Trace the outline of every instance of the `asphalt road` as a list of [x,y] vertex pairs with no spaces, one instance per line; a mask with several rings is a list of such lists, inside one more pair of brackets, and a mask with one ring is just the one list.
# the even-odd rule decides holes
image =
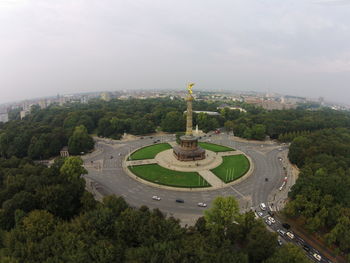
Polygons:
[[[270,224],[267,224],[268,217],[270,217],[267,211],[271,211],[273,213],[268,206],[266,210],[262,210],[259,208],[257,208],[256,216],[261,217],[266,224],[269,229],[274,232],[277,232],[279,236],[278,239],[282,241],[282,243],[291,242],[299,246],[304,250],[306,254],[309,259],[315,262],[319,262],[330,263],[332,262],[328,259],[321,253],[315,249],[309,244],[304,240],[296,234],[295,234],[291,228],[287,229],[282,225],[283,223],[278,218],[274,217],[275,222]],[[294,238],[293,239],[289,238],[286,234],[289,230],[294,236]],[[313,256],[315,253],[321,256],[321,260],[320,261],[318,260]],[[277,230],[281,230],[285,232],[285,233],[278,233]],[[259,211],[262,214],[258,215]]]
[[[202,215],[205,208],[197,207],[198,202],[205,202],[209,208],[211,203],[216,196],[226,196],[233,195],[239,201],[240,205],[241,211],[252,209],[256,209],[260,203],[268,201],[268,197],[279,189],[282,183],[284,177],[282,165],[278,158],[280,153],[288,150],[286,146],[282,146],[276,143],[270,143],[266,144],[250,142],[243,142],[235,140],[233,136],[225,135],[213,135],[210,137],[203,137],[201,141],[207,141],[233,147],[240,150],[250,156],[254,164],[255,168],[253,174],[243,181],[232,186],[215,190],[193,191],[179,191],[171,190],[150,186],[142,183],[126,174],[122,167],[122,162],[127,155],[134,150],[143,146],[153,144],[157,139],[161,142],[171,141],[175,141],[175,136],[171,135],[166,136],[155,136],[126,142],[101,139],[97,139],[95,152],[89,155],[84,157],[84,162],[88,172],[86,177],[98,183],[104,193],[113,194],[123,196],[130,205],[137,207],[145,205],[151,208],[159,208],[161,211],[179,218],[186,224],[193,224],[198,217]],[[159,196],[162,200],[156,201],[151,198],[155,195]],[[184,203],[175,203],[176,198],[184,199]],[[287,196],[287,189],[284,194]]]

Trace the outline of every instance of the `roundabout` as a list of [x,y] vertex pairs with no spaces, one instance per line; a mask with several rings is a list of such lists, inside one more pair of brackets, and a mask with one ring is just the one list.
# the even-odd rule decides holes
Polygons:
[[[97,199],[101,199],[103,196],[113,194],[123,197],[131,206],[138,207],[145,205],[152,209],[157,208],[166,213],[181,219],[182,224],[193,224],[197,218],[203,214],[203,208],[196,205],[200,202],[207,203],[209,208],[216,196],[234,196],[240,204],[241,211],[254,209],[262,203],[283,205],[283,201],[287,196],[289,188],[294,182],[291,173],[291,166],[287,159],[288,146],[282,145],[272,142],[253,142],[245,141],[231,135],[213,135],[209,138],[204,136],[199,143],[204,142],[212,143],[232,148],[247,155],[251,164],[250,169],[254,166],[253,171],[248,177],[244,176],[225,186],[211,190],[203,188],[201,190],[176,188],[169,189],[165,186],[154,185],[142,182],[139,178],[132,177],[126,173],[124,165],[127,156],[139,149],[152,144],[156,140],[166,143],[175,141],[175,135],[169,134],[135,139],[128,141],[118,141],[107,139],[95,138],[95,151],[83,157],[88,174],[84,176],[87,182],[87,189],[94,194]],[[289,179],[286,187],[282,191],[278,191],[284,181],[286,171]],[[178,197],[186,201],[181,204],[174,202]],[[162,199],[156,202],[151,196],[158,196]]]
[[[171,190],[186,190],[190,191],[195,190],[211,190],[226,187],[232,182],[246,174],[252,174],[252,169],[248,158],[240,151],[236,151],[232,148],[220,145],[205,142],[201,143],[202,147],[206,150],[206,155],[204,159],[192,161],[184,161],[178,160],[177,156],[173,153],[173,147],[175,150],[178,145],[174,142],[151,145],[135,150],[125,158],[123,165],[125,172],[132,177],[151,185],[160,187],[165,186]],[[136,156],[137,160],[133,160]]]

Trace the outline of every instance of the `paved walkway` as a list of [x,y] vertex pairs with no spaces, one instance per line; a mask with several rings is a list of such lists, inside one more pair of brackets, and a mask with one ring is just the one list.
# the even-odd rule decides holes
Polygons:
[[203,170],[198,172],[212,187],[218,188],[223,186],[224,184],[220,179],[209,170]]
[[126,166],[140,165],[151,164],[156,164],[157,162],[157,160],[155,159],[144,159],[142,160],[126,161]]

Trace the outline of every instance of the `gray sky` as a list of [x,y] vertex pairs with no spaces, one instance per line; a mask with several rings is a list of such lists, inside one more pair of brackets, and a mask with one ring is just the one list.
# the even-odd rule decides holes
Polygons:
[[324,96],[328,100],[350,103],[350,0],[210,0],[129,0],[53,0],[0,0],[0,103],[10,101],[57,94],[104,90],[141,89],[184,89],[187,82],[192,81],[196,83],[195,89],[218,90],[251,90],[314,97]]

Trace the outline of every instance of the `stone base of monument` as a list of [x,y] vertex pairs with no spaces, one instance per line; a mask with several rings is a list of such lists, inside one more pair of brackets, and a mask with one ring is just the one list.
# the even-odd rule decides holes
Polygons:
[[206,159],[205,150],[198,146],[198,138],[194,136],[190,135],[186,135],[181,137],[180,138],[180,145],[177,145],[173,147],[173,152],[177,160],[182,161],[194,161]]
[[201,160],[193,161],[186,161],[186,162],[178,160],[174,154],[172,148],[161,152],[156,155],[155,159],[158,164],[168,169],[179,171],[190,172],[209,170],[214,168],[218,166],[222,163],[222,157],[216,153],[211,151],[206,150],[206,158]]

